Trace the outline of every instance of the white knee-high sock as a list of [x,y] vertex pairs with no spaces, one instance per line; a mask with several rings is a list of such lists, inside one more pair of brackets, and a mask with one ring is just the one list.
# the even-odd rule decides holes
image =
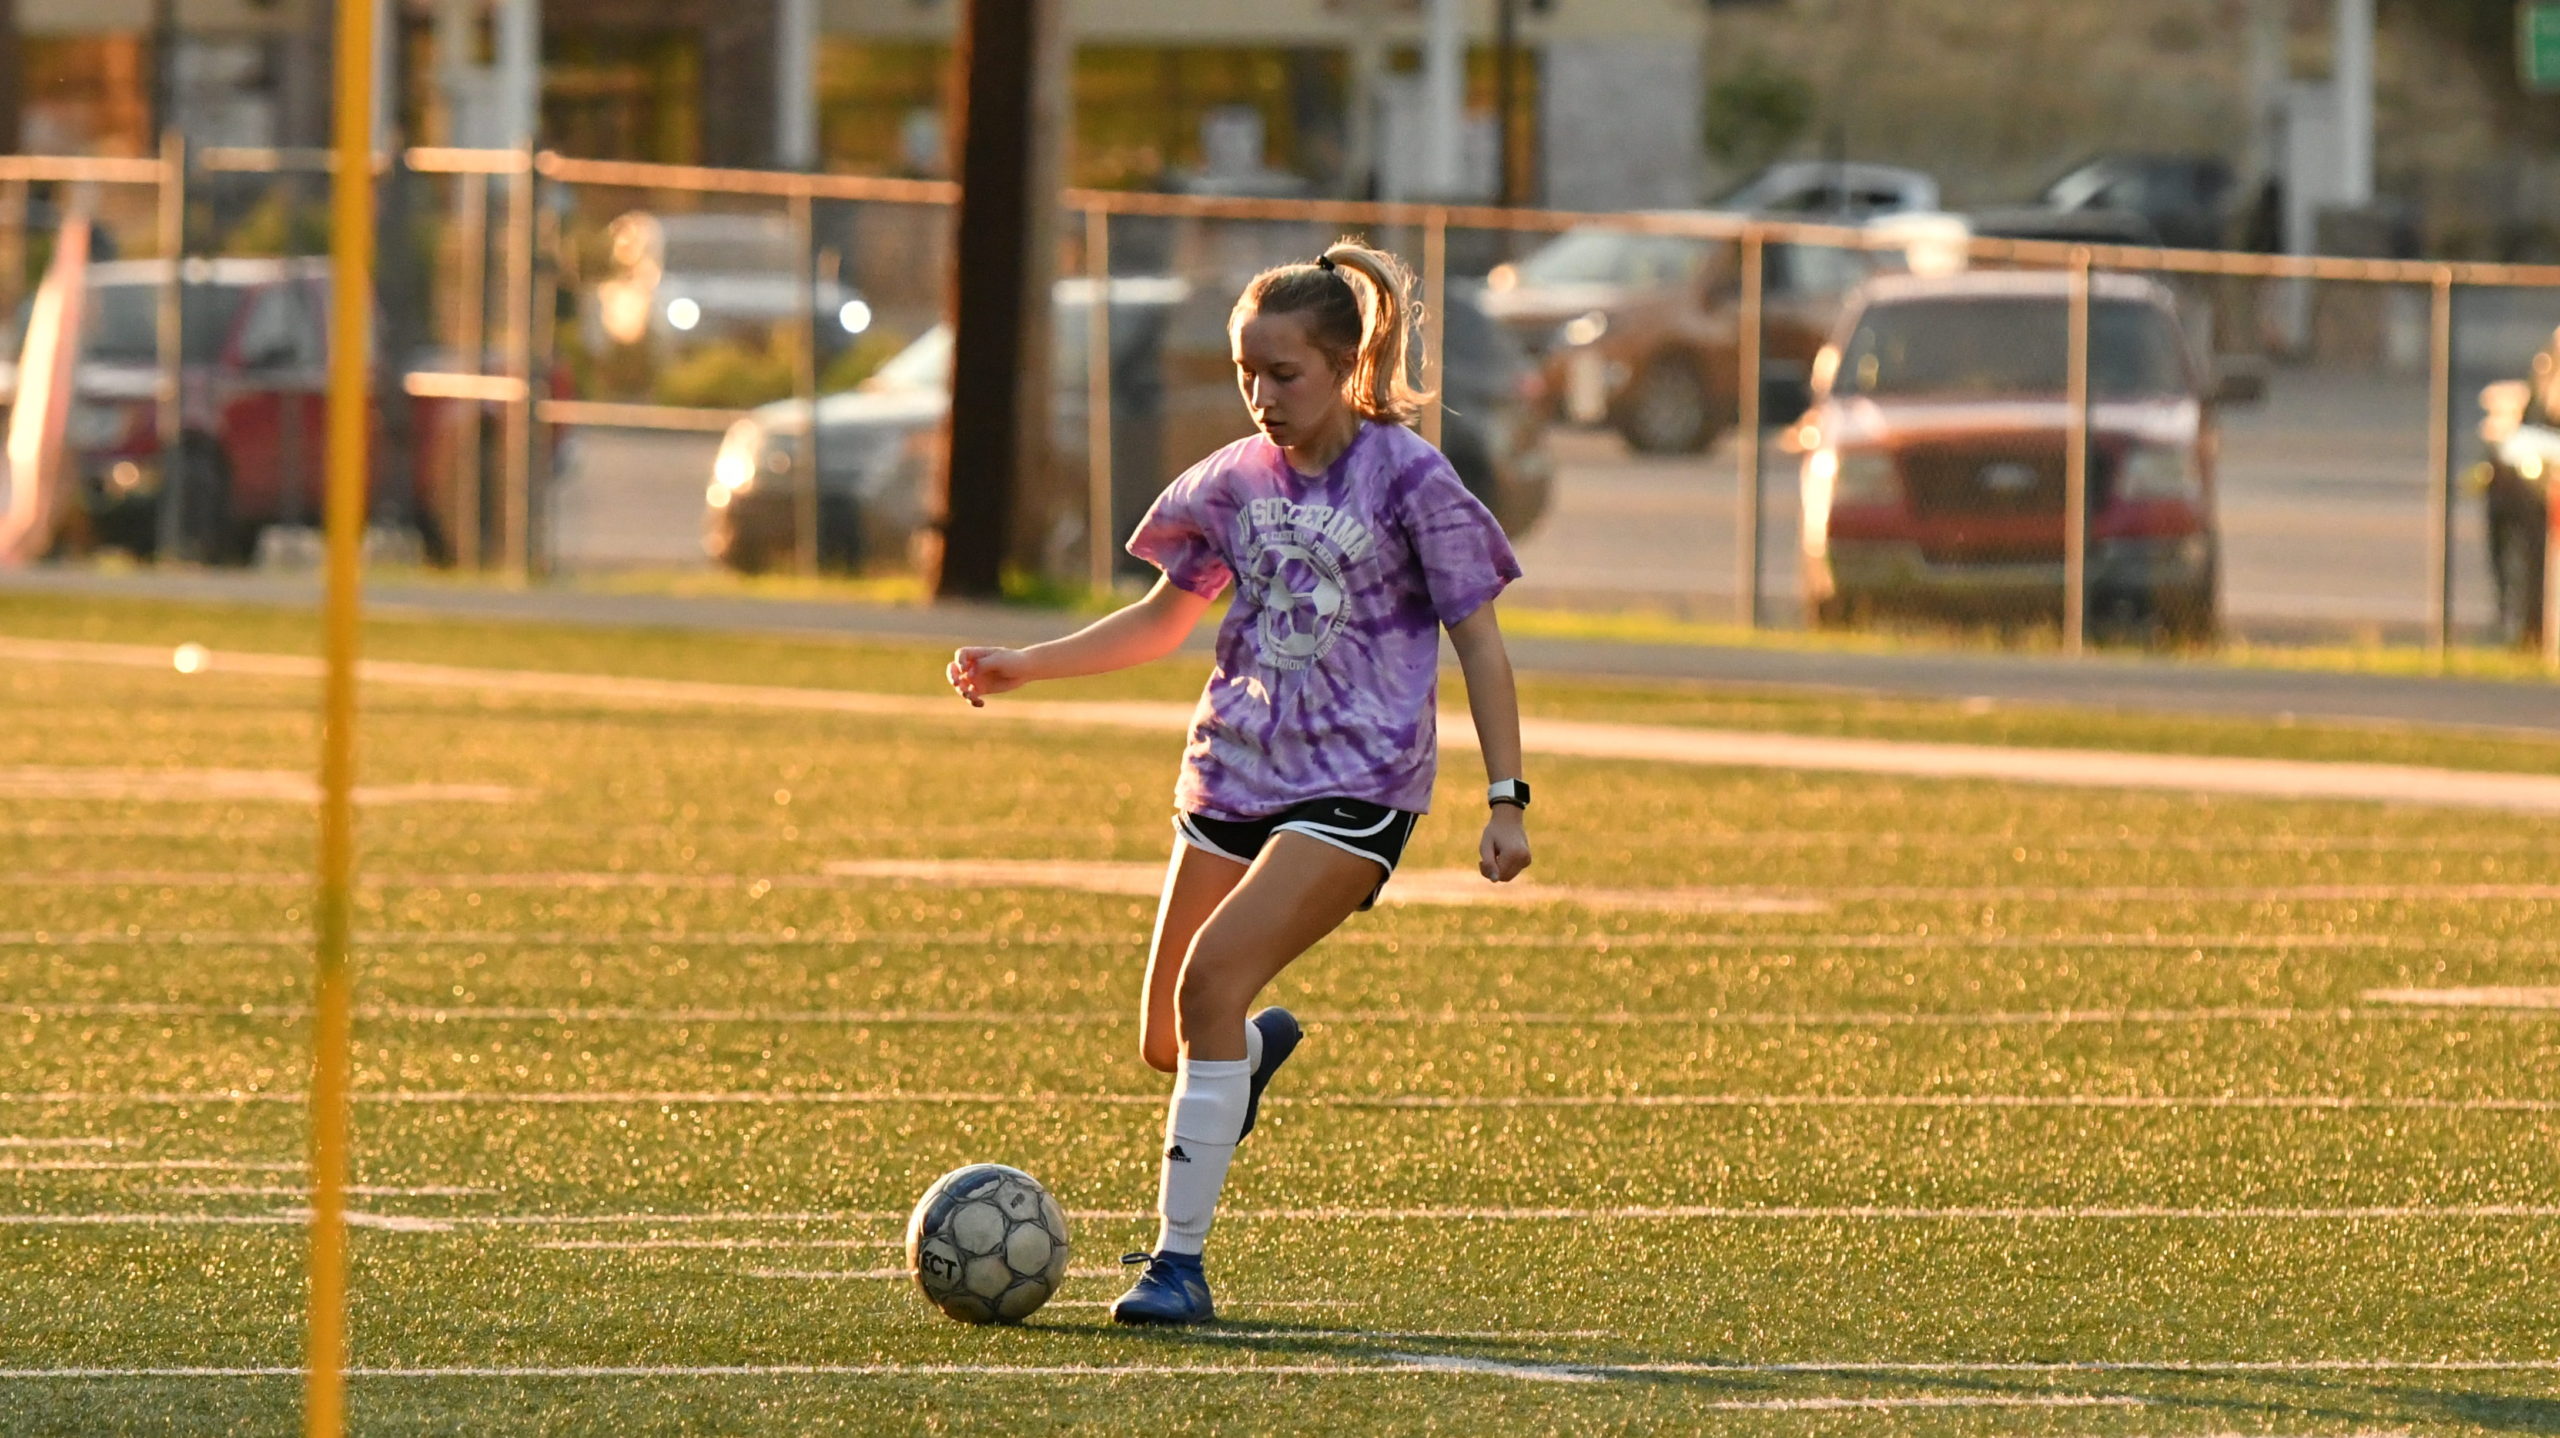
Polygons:
[[1160,1225],[1156,1251],[1195,1254],[1203,1250],[1220,1190],[1238,1144],[1249,1091],[1251,1066],[1249,1060],[1200,1060],[1183,1056],[1168,1113],[1159,1194]]
[[1264,1054],[1265,1040],[1261,1028],[1248,1020],[1244,1027],[1246,1058],[1249,1074],[1260,1070]]

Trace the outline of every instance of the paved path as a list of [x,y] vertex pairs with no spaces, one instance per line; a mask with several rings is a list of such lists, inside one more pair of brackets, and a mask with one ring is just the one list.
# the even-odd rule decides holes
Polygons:
[[[1510,643],[1515,662],[1524,672],[1648,678],[2133,711],[2317,719],[2508,730],[2560,737],[2560,687],[2534,683],[2433,679],[2244,668],[2131,655],[2084,659],[1993,653],[1856,653],[1777,648],[1557,640],[1515,636]],[[510,589],[411,583],[374,586],[366,601],[374,613],[706,631],[954,642],[1028,643],[1072,628],[1073,618],[1003,605],[899,607],[830,601],[611,594],[564,588]],[[110,596],[283,607],[316,606],[319,580],[311,575],[172,573],[105,575],[82,569],[0,570],[0,629],[5,629],[6,596],[12,592]],[[1190,647],[1206,649],[1205,629]]]
[[[1723,767],[1752,767],[2299,799],[2416,803],[2560,817],[2560,774],[2491,773],[2403,766],[2068,749],[2040,749],[1585,722],[1530,717],[1523,724],[1523,742],[1532,754]],[[694,705],[852,714],[928,721],[1112,728],[1171,736],[1183,732],[1191,711],[1184,703],[998,699],[982,709],[968,709],[955,698],[374,661],[361,668],[365,684],[525,694],[652,706]],[[173,671],[171,651],[154,646],[0,638],[0,660],[23,663],[82,664]],[[320,676],[320,661],[305,656],[214,652],[195,657],[196,673],[310,679]],[[1474,747],[1475,735],[1463,713],[1443,713],[1442,734],[1452,747]]]

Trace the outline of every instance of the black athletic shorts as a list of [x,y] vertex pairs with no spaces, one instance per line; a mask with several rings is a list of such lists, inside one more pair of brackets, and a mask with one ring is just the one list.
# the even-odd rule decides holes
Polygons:
[[1179,811],[1174,820],[1179,841],[1240,863],[1251,864],[1275,832],[1294,832],[1375,861],[1384,872],[1361,909],[1372,908],[1395,868],[1420,816],[1363,799],[1329,798],[1308,801],[1269,816],[1247,820],[1232,820]]

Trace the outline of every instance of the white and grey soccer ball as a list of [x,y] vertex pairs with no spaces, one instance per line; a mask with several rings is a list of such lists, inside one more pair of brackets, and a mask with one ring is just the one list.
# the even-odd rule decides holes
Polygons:
[[1029,1174],[1001,1164],[972,1164],[943,1175],[928,1188],[913,1211],[907,1231],[907,1263],[925,1297],[954,1320],[975,1324],[1020,1322],[1053,1296],[1067,1273],[1070,1247],[1065,1214],[1052,1196]]

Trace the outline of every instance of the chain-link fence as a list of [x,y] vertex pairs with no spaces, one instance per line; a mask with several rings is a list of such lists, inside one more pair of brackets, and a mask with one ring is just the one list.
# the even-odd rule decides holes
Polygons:
[[[1522,545],[1525,602],[1648,610],[1762,626],[1974,621],[2150,639],[2238,633],[2263,642],[2549,640],[2542,446],[2550,328],[2560,320],[2560,269],[2285,258],[1985,235],[1946,215],[1827,226],[1694,212],[1609,215],[1066,191],[1048,366],[1055,421],[1019,548],[1027,566],[1068,584],[1139,578],[1112,544],[1166,479],[1251,426],[1233,388],[1225,319],[1245,280],[1349,233],[1405,256],[1423,277],[1425,376],[1442,394],[1423,425]],[[935,542],[951,351],[944,313],[954,187],[941,183],[584,161],[543,153],[413,149],[384,162],[378,515],[437,562],[526,573],[636,565],[893,572],[918,566]],[[86,403],[72,441],[98,522],[66,539],[236,561],[317,514],[327,160],[321,153],[177,150],[151,161],[0,159],[0,278],[16,311],[68,208],[98,222],[91,367],[145,370],[144,404]]]

